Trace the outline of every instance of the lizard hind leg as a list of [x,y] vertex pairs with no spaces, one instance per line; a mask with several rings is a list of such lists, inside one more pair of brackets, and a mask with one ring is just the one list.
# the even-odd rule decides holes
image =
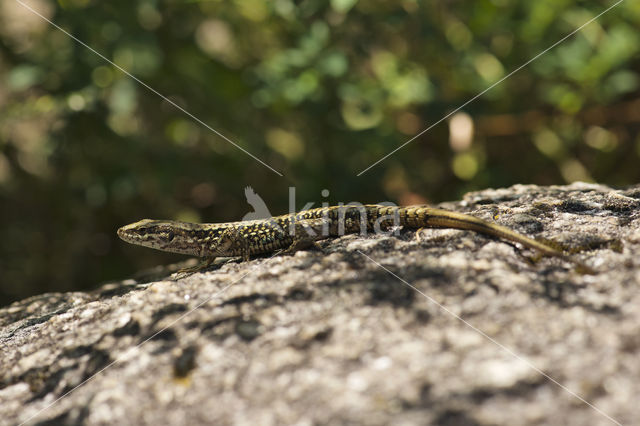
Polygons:
[[308,249],[323,251],[323,250],[316,242],[317,240],[326,238],[329,235],[325,235],[327,221],[323,217],[318,219],[305,219],[296,221],[294,232],[295,232],[293,241],[289,247],[281,251],[279,254],[292,254],[299,250]]
[[314,240],[304,239],[293,240],[292,244],[288,248],[281,250],[279,254],[293,254],[300,250],[311,249],[315,250],[324,251]]

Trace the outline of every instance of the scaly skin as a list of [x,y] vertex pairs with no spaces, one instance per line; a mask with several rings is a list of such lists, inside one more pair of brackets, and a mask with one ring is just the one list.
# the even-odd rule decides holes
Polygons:
[[183,222],[145,219],[120,228],[117,234],[126,242],[155,249],[207,258],[209,264],[217,257],[232,257],[239,256],[248,261],[250,256],[275,252],[279,250],[291,251],[312,244],[318,240],[351,233],[387,231],[394,226],[413,228],[449,228],[473,231],[508,241],[515,242],[549,256],[557,257],[579,265],[588,272],[589,268],[552,247],[499,225],[486,222],[470,215],[422,206],[401,207],[377,205],[367,205],[355,206],[343,206],[325,207],[302,211],[293,215],[284,215],[262,220],[209,224],[200,224]]

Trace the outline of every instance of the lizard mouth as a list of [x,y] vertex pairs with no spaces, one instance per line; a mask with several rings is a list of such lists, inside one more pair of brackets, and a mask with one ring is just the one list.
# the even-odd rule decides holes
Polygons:
[[128,236],[125,227],[122,227],[117,230],[117,234],[121,239],[126,241]]
[[120,239],[124,240],[126,242],[135,242],[136,240],[134,232],[126,226],[122,227],[117,230],[117,235],[118,235]]

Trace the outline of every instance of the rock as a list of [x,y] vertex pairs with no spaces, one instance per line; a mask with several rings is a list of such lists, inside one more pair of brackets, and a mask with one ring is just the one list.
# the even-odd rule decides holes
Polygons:
[[586,276],[562,259],[540,258],[535,252],[472,232],[443,229],[423,230],[417,243],[414,230],[402,230],[399,236],[349,236],[321,243],[324,252],[306,251],[290,256],[262,257],[243,264],[232,260],[184,278],[168,275],[161,281],[111,283],[90,293],[43,294],[0,309],[0,424],[8,424],[271,424],[561,424],[570,425],[632,423],[640,419],[640,241],[640,186],[617,191],[602,185],[579,183],[567,186],[538,187],[530,185],[468,193],[463,201],[442,206],[491,220],[536,237],[556,241],[599,273]]

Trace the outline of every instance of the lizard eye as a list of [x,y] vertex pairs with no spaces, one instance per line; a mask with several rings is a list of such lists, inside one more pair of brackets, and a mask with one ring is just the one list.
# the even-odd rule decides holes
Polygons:
[[173,232],[174,231],[168,231],[167,236],[168,237],[166,237],[169,242],[173,240],[175,236]]

